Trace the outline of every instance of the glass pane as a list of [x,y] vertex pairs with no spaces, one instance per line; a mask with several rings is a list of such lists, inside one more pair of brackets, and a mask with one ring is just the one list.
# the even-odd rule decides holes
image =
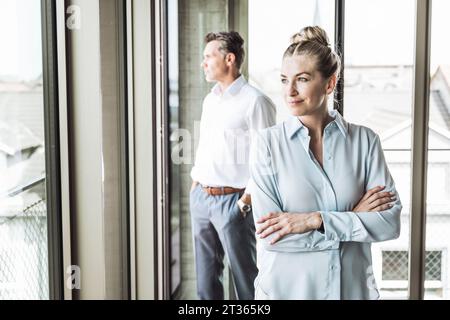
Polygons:
[[[178,43],[178,0],[168,0],[168,27],[170,31],[170,35],[168,44],[169,60],[168,66],[169,84],[169,124],[170,144],[171,150],[181,157],[179,153],[184,151],[178,149],[177,144],[181,142],[177,132],[179,129],[179,94],[178,90],[179,84]],[[181,176],[180,175],[180,166],[176,158],[169,162],[170,168],[170,191],[169,195],[170,207],[170,224],[171,246],[170,250],[171,256],[171,293],[173,294],[180,284],[181,280],[181,259],[180,242],[181,238],[180,223],[180,210],[181,206],[180,189]]]
[[42,60],[40,0],[1,0],[0,5],[0,42],[2,46],[0,53],[0,228],[0,299],[49,299],[47,238],[47,220],[45,186],[45,164],[44,139]]
[[[199,138],[199,125],[201,116],[203,99],[211,89],[213,84],[206,82],[200,65],[203,59],[204,38],[207,32],[228,30],[227,11],[228,0],[207,1],[201,0],[178,1],[169,0],[169,22],[168,27],[169,49],[169,105],[171,173],[170,178],[170,194],[172,252],[178,250],[181,255],[181,275],[177,274],[178,269],[176,261],[172,267],[172,289],[175,289],[177,277],[181,276],[181,286],[174,298],[185,299],[197,299],[195,261],[193,249],[193,239],[191,230],[190,199],[189,193],[192,182],[190,175]],[[223,280],[225,291],[225,297],[229,296],[229,280],[228,273],[225,267]],[[175,254],[171,259],[176,259]]]
[[450,22],[447,17],[450,9],[450,3],[446,0],[433,0],[432,5],[432,31],[430,101],[428,144],[427,193],[426,247],[427,252],[436,252],[435,256],[431,257],[426,256],[425,267],[426,272],[425,283],[425,299],[450,299],[450,283],[448,261],[448,254],[450,246],[450,124],[450,47],[447,41],[442,41],[447,38],[445,31],[450,28]]
[[[249,0],[249,28],[248,51],[249,83],[260,89],[271,98],[277,107],[277,121],[281,122],[285,119],[289,112],[282,99],[280,81],[280,71],[283,53],[290,43],[291,36],[306,26],[319,25],[327,32],[330,42],[334,47],[334,0]],[[268,17],[275,23],[268,23]]]
[[411,145],[411,118],[413,72],[414,34],[414,1],[406,0],[393,1],[347,0],[345,16],[345,63],[344,86],[344,117],[350,122],[367,126],[376,132],[380,137],[390,171],[395,181],[403,206],[401,221],[401,236],[395,240],[372,244],[373,270],[382,299],[403,299],[408,297],[408,258],[404,254],[409,248],[410,203]]

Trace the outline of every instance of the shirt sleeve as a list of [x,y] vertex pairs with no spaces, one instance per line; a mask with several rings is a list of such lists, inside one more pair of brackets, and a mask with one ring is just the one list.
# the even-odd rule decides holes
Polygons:
[[[249,110],[247,114],[247,124],[249,129],[250,139],[250,149],[255,136],[260,130],[276,125],[276,108],[274,104],[268,97],[264,96],[257,97],[253,106]],[[244,193],[251,194],[252,183],[250,178]]]
[[399,195],[395,187],[395,184],[387,166],[379,137],[376,135],[371,147],[367,161],[366,190],[379,186],[385,186],[385,191],[394,193],[396,197],[393,207],[385,211],[373,212],[349,212],[321,211],[324,229],[324,234],[326,239],[338,239],[342,241],[367,242],[377,242],[395,239],[399,237],[401,224],[400,217],[402,206]]
[[[315,230],[302,234],[291,234],[284,237],[274,244],[269,244],[274,234],[260,240],[266,250],[273,251],[288,252],[317,251],[338,248],[340,242],[348,241],[363,242],[372,242],[383,241],[398,238],[400,231],[400,215],[402,206],[392,178],[387,166],[378,136],[376,136],[367,158],[366,190],[379,185],[386,185],[386,191],[394,192],[398,198],[390,210],[376,212],[352,212],[320,211],[323,221],[324,233]],[[252,194],[253,212],[255,223],[261,217],[270,212],[283,212],[277,185],[275,166],[271,164],[272,159],[266,137],[259,139],[252,150],[251,174],[254,189]]]

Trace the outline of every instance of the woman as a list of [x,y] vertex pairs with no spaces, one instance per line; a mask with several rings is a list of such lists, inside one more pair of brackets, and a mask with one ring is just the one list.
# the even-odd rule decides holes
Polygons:
[[281,80],[284,98],[293,116],[282,124],[261,131],[252,151],[251,173],[254,186],[252,193],[253,210],[258,239],[257,252],[259,273],[255,281],[256,299],[375,299],[379,297],[372,272],[371,243],[398,238],[400,231],[400,215],[402,207],[392,178],[385,161],[379,137],[369,128],[348,123],[335,111],[327,111],[327,97],[332,94],[336,84],[340,67],[339,57],[330,47],[325,31],[318,27],[307,27],[293,37],[293,42],[287,49],[283,57]]

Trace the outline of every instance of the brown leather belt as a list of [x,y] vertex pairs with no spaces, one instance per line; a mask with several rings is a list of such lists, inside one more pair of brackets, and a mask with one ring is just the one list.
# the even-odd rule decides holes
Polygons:
[[239,193],[244,191],[246,189],[241,189],[230,187],[217,187],[201,186],[203,190],[204,191],[210,195],[214,196],[221,195],[225,195],[235,193]]

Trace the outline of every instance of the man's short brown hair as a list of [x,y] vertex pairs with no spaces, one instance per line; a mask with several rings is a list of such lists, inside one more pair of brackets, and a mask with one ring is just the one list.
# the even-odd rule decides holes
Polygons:
[[205,37],[205,42],[208,43],[215,40],[221,43],[219,50],[225,55],[232,52],[235,56],[236,65],[239,71],[241,67],[244,60],[245,55],[244,46],[244,41],[238,32],[234,31],[228,32],[212,32],[208,33]]

